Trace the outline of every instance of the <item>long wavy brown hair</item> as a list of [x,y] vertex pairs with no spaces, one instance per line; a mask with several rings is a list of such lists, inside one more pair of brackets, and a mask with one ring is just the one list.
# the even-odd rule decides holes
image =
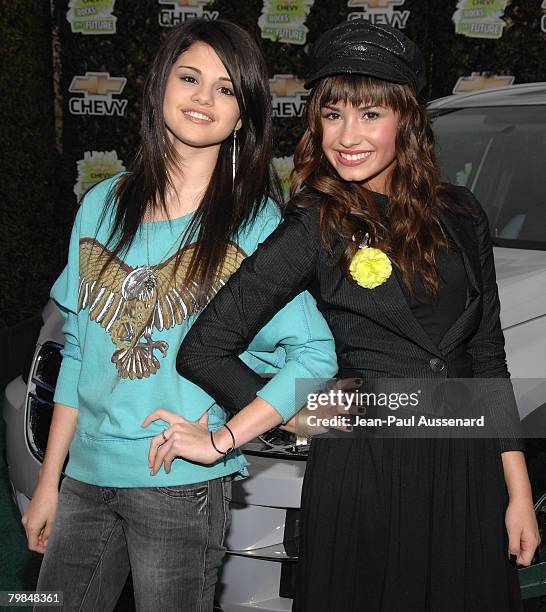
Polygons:
[[[371,239],[371,244],[385,252],[396,267],[405,286],[413,293],[415,275],[419,276],[429,296],[437,296],[438,288],[437,259],[438,251],[443,248],[455,248],[439,221],[438,213],[441,208],[455,209],[464,214],[472,213],[458,202],[451,185],[441,182],[433,148],[434,140],[427,112],[408,85],[392,83],[367,76],[337,75],[319,81],[311,92],[306,108],[306,131],[296,147],[294,158],[294,169],[291,179],[291,198],[300,206],[318,205],[320,209],[320,230],[322,243],[332,254],[337,236],[348,241],[340,262],[349,279],[348,266],[366,231]],[[396,159],[387,181],[387,214],[382,217],[373,196],[364,183],[344,181],[323,155],[322,147],[321,108],[341,101],[354,106],[382,106],[394,110],[398,116],[398,122],[395,147]]]

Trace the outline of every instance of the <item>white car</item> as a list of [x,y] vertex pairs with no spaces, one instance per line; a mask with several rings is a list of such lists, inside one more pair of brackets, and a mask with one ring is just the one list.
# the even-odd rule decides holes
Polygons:
[[[469,187],[485,207],[490,220],[502,310],[501,319],[506,341],[508,365],[513,378],[521,417],[533,418],[541,406],[546,410],[546,210],[546,82],[444,97],[429,105],[443,174],[449,181]],[[227,543],[229,550],[217,592],[219,607],[226,612],[278,612],[291,610],[298,548],[298,527],[301,486],[306,464],[306,446],[299,446],[291,435],[274,431],[245,447],[253,476],[234,487],[232,528]],[[7,386],[4,403],[7,438],[7,459],[15,500],[22,513],[32,495],[45,450],[51,417],[53,396],[63,340],[60,314],[50,302],[43,312],[44,321],[28,379],[20,377]],[[546,510],[546,443],[536,439],[530,441],[528,457],[540,521],[544,522]]]

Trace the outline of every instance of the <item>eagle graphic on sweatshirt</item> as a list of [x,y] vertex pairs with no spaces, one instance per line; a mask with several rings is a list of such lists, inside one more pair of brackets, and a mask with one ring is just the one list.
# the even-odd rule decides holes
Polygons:
[[[186,286],[185,278],[196,245],[189,245],[160,264],[133,268],[109,251],[104,245],[92,238],[82,238],[79,245],[80,271],[78,298],[78,311],[89,308],[89,318],[97,322],[109,333],[116,348],[111,359],[115,365],[121,378],[136,379],[146,378],[156,373],[160,366],[156,351],[165,356],[168,350],[168,342],[152,339],[153,330],[165,330],[180,324],[200,308],[195,297],[197,286]],[[226,255],[214,282],[206,297],[207,304],[236,270],[247,254],[235,243],[229,242]],[[180,261],[176,266],[177,255]]]

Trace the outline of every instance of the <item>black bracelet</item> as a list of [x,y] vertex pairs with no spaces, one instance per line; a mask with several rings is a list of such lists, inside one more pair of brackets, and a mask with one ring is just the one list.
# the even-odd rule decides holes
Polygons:
[[233,443],[234,444],[225,451],[225,452],[218,449],[215,443],[212,430],[211,432],[210,430],[210,435],[211,443],[215,451],[224,457],[224,463],[225,463],[227,459],[227,455],[234,450],[235,450],[235,439],[233,433],[230,428],[226,425],[225,426],[228,430],[231,436]]
[[210,437],[212,445],[215,451],[225,457],[227,454],[227,452],[220,451],[216,446],[214,440],[212,431],[210,431]]
[[227,429],[231,436],[232,440],[232,446],[230,450],[227,452],[230,452],[236,448],[236,443],[234,435],[232,431],[229,426],[225,422],[224,427]]

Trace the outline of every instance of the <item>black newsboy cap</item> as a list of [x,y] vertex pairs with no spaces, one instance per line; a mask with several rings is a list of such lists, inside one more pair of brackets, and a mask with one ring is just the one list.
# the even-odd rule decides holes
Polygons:
[[371,76],[391,82],[410,84],[416,93],[420,92],[426,84],[424,61],[417,45],[396,28],[386,25],[375,25],[364,19],[358,19],[341,23],[320,36],[313,47],[311,58],[311,70],[305,82],[305,87],[309,89],[319,80],[325,77],[341,74],[354,74]]

